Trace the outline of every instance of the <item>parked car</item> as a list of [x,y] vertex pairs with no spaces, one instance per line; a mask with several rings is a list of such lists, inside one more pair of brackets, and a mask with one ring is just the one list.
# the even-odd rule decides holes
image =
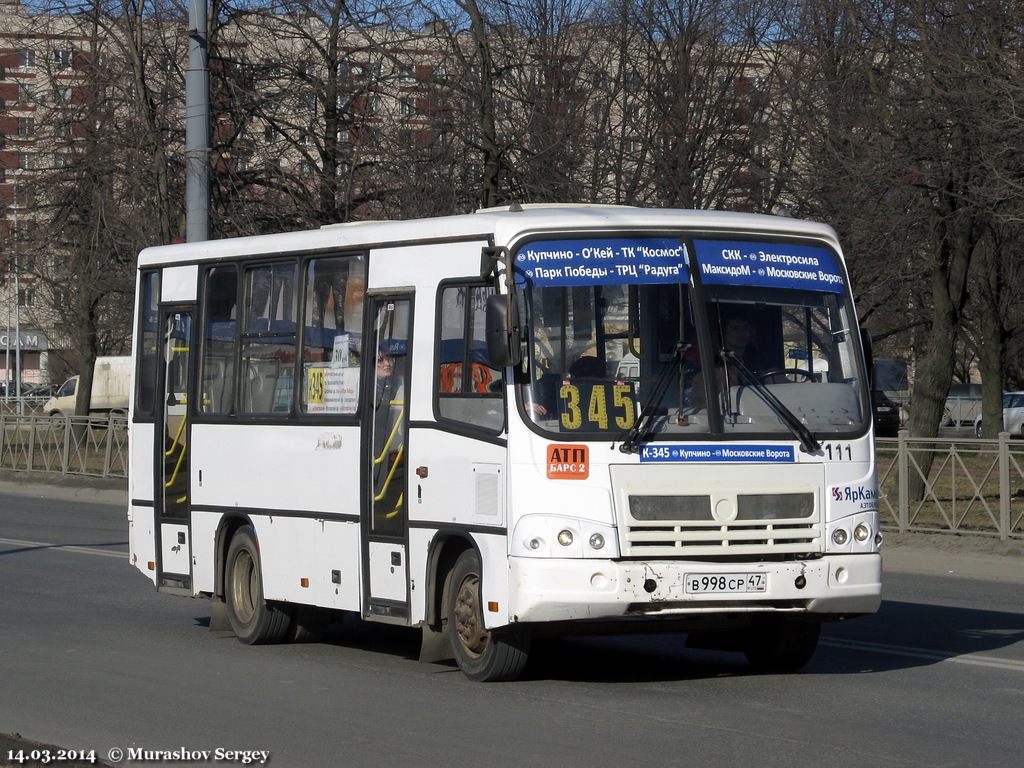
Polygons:
[[[8,397],[12,398],[16,397],[19,390],[15,381],[9,382],[0,382],[0,397]],[[32,387],[37,386],[26,382],[21,383],[20,392],[23,397],[28,396]]]
[[56,391],[58,386],[50,384],[42,384],[34,383],[23,386],[22,392],[23,396],[31,398],[50,398]]
[[[1024,437],[1024,392],[1004,392],[1002,401],[1003,423],[1003,431],[1009,432],[1012,437]],[[974,419],[974,432],[977,437],[981,438],[982,426],[982,418],[980,412]]]
[[881,390],[874,390],[873,395],[873,413],[875,432],[876,437],[897,437],[900,426],[900,410],[898,405]]

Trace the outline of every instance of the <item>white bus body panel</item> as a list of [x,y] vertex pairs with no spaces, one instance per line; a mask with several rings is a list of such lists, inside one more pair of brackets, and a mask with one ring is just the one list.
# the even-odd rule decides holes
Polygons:
[[[129,499],[128,518],[129,551],[132,564],[156,584],[157,576],[155,570],[150,570],[147,564],[156,562],[156,543],[154,495],[153,452],[153,438],[154,426],[149,423],[141,423],[133,426],[129,433],[129,471],[128,494]],[[148,502],[144,504],[135,503],[139,501]]]
[[[360,549],[360,525],[356,522],[323,518],[320,522],[321,530],[315,535],[312,557],[316,564],[308,601],[325,607],[357,612],[361,606],[362,581]],[[337,571],[337,581],[332,580]]]
[[163,268],[161,276],[161,302],[170,304],[177,303],[190,303],[196,300],[198,272],[198,265],[191,265]]
[[237,425],[194,423],[191,428],[193,506],[201,508],[220,507],[261,510],[275,510],[311,513],[358,515],[360,438],[358,427],[315,425],[306,426],[245,424]]
[[369,569],[374,589],[374,598],[405,602],[407,597],[407,566],[404,543],[396,542],[370,541],[368,549]]
[[149,563],[156,563],[156,543],[155,510],[152,505],[140,505],[130,504],[129,509],[129,551],[132,565],[144,574],[155,584],[157,583],[157,574],[155,569],[149,569]]
[[[472,529],[474,542],[481,554],[484,603],[497,602],[503,615],[507,607],[508,584],[505,502],[507,488],[506,449],[502,445],[438,430],[421,428],[410,430],[409,515],[409,563],[411,587],[411,617],[414,623],[426,617],[424,576],[427,572],[430,547],[438,530]],[[508,623],[504,614],[498,624]],[[493,535],[486,531],[493,527]]]
[[[773,600],[802,604],[789,611],[834,614],[874,613],[880,605],[881,557],[876,554],[835,556],[820,560],[779,563],[720,563],[665,561],[602,561],[510,558],[510,577],[518,587],[513,594],[512,611],[518,621],[544,621],[610,618],[627,616],[664,617],[687,614],[735,612],[762,612]],[[689,595],[685,593],[685,577],[692,573],[719,575],[762,573],[767,576],[768,589],[753,600],[740,595]],[[795,585],[801,576],[806,584],[801,589]]]
[[187,524],[161,523],[161,566],[164,573],[188,576],[191,572],[191,553],[189,537],[189,528]]
[[[193,520],[204,532],[196,532],[195,565],[194,592],[213,592],[216,555],[214,533],[231,508],[250,518],[256,530],[264,576],[264,592],[266,599],[308,603],[351,610],[359,609],[360,570],[354,564],[359,562],[359,482],[360,440],[358,427],[318,425],[312,426],[195,424],[192,428],[192,452]],[[340,572],[340,582],[332,583],[332,571]],[[303,577],[309,580],[309,587],[302,587]]]

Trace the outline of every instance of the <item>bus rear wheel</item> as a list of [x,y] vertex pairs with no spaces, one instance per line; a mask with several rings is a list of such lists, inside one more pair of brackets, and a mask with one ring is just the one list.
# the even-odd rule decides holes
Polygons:
[[482,568],[477,553],[468,549],[458,559],[449,577],[446,598],[446,614],[449,639],[458,666],[469,679],[482,682],[514,680],[521,674],[527,662],[530,642],[529,633],[520,627],[511,627],[488,631],[485,624],[480,589]]
[[284,639],[290,625],[290,614],[286,606],[268,602],[264,599],[262,585],[262,574],[258,548],[254,530],[251,526],[243,526],[234,535],[228,550],[225,575],[225,602],[230,625],[240,641],[247,645],[279,643]]
[[746,639],[744,653],[748,661],[757,671],[770,672],[794,672],[805,666],[814,655],[819,639],[821,624],[815,621],[796,621],[786,617],[773,617],[759,620],[753,625]]

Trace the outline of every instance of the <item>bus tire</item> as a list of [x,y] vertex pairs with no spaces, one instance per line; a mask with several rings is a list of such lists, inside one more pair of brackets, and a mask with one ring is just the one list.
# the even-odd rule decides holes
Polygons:
[[522,627],[516,626],[488,631],[485,626],[480,590],[482,570],[478,554],[473,550],[467,550],[460,555],[448,579],[446,601],[447,626],[452,651],[460,669],[471,680],[482,682],[515,680],[522,672],[528,659],[530,636]]
[[821,623],[816,621],[796,621],[786,617],[772,617],[756,621],[748,635],[744,650],[748,662],[759,672],[794,672],[805,666],[815,653],[820,633]]
[[284,639],[290,624],[290,612],[286,606],[269,602],[264,599],[262,584],[262,572],[255,532],[251,526],[246,525],[238,529],[232,538],[228,551],[225,574],[225,602],[231,628],[241,642],[248,645],[278,643]]
[[331,619],[330,613],[325,609],[314,606],[304,605],[295,605],[292,611],[291,621],[286,636],[287,643],[317,643],[322,641],[326,635]]

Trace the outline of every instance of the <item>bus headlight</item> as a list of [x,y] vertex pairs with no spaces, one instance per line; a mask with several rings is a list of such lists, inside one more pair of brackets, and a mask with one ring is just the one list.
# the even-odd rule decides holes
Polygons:
[[516,523],[511,538],[511,552],[512,556],[551,558],[613,558],[617,556],[616,535],[614,525],[557,515],[525,515]]
[[880,542],[879,521],[877,512],[870,511],[857,514],[835,521],[828,526],[827,539],[827,550],[831,552],[862,553],[878,553]]

